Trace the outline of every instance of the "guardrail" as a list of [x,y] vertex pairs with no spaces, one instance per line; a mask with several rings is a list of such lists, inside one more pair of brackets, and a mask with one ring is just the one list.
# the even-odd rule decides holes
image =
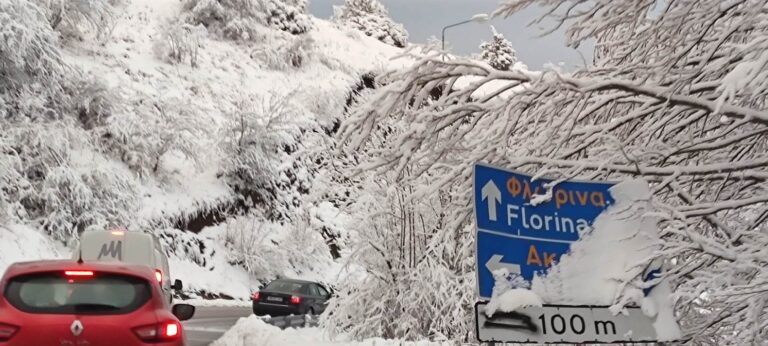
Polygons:
[[267,317],[260,318],[266,323],[273,325],[282,329],[289,328],[293,328],[314,327],[318,326],[318,317],[310,315],[288,315],[290,316]]

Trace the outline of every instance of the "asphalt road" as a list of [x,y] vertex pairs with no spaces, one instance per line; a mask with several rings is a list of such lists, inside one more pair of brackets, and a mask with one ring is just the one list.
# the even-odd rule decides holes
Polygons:
[[236,323],[239,318],[249,316],[252,312],[251,307],[197,307],[194,318],[188,321],[183,322],[186,335],[189,346],[203,346],[208,345],[220,337]]

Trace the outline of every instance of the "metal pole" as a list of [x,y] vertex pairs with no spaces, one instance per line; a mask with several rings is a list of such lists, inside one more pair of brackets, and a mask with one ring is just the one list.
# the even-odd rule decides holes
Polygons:
[[470,20],[466,20],[458,23],[453,24],[443,27],[442,32],[442,45],[441,47],[442,51],[445,51],[445,33],[447,29],[453,27],[468,23],[475,21],[471,19]]
[[442,30],[442,42],[441,51],[445,52],[445,32],[448,27],[444,27]]

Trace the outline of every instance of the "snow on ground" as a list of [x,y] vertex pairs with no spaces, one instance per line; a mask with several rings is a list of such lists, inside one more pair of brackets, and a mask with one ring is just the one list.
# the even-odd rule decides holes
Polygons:
[[486,315],[491,316],[497,311],[506,312],[510,312],[527,307],[541,307],[543,303],[542,303],[541,298],[530,290],[517,288],[515,289],[508,290],[495,297],[486,305],[485,310]]
[[0,273],[5,272],[6,268],[15,262],[28,261],[43,259],[58,259],[70,257],[70,252],[65,248],[54,243],[46,236],[36,230],[26,226],[14,224],[8,225],[0,225]]
[[[230,201],[232,197],[232,190],[221,180],[217,178],[218,170],[218,165],[214,164],[197,170],[194,164],[190,162],[177,153],[173,152],[164,156],[160,166],[163,171],[168,173],[169,178],[162,181],[146,178],[141,188],[143,198],[138,217],[142,220],[156,220],[164,217],[177,216],[183,216],[194,211],[218,206],[222,202]],[[215,159],[210,160],[217,163]]]
[[250,292],[254,289],[250,277],[246,271],[239,267],[230,265],[223,260],[220,256],[213,256],[215,262],[217,262],[211,269],[204,268],[189,260],[173,257],[169,259],[170,270],[173,279],[182,279],[185,291],[191,292],[203,290],[215,293],[225,294],[236,299],[244,300],[250,298]]
[[288,329],[284,330],[266,323],[256,316],[251,316],[239,320],[233,328],[212,344],[212,346],[248,346],[252,345],[269,346],[305,346],[309,345],[318,346],[424,346],[451,345],[447,343],[441,343],[425,341],[412,342],[397,340],[387,340],[379,338],[356,341],[350,340],[343,335],[332,340],[322,329],[314,328]]
[[252,307],[252,301],[240,300],[214,299],[211,300],[201,299],[188,299],[184,300],[177,300],[174,302],[189,304],[198,307]]

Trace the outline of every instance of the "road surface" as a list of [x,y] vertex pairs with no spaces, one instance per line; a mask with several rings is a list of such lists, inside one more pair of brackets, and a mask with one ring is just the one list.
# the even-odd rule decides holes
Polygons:
[[208,345],[219,338],[236,323],[239,318],[249,316],[252,312],[251,307],[197,307],[194,318],[183,323],[189,346],[203,346]]

